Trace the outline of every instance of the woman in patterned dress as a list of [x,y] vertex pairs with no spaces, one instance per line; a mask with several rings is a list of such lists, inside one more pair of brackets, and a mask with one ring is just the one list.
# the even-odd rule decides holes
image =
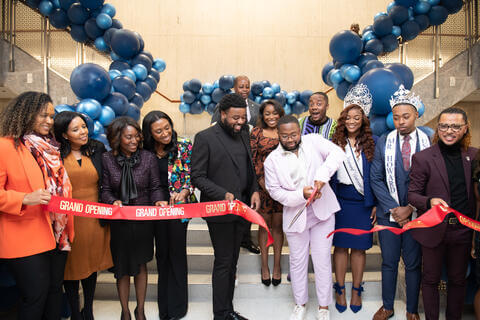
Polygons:
[[277,130],[277,125],[278,121],[284,114],[284,110],[276,100],[266,100],[261,104],[259,112],[259,119],[256,127],[252,129],[250,137],[250,142],[252,153],[252,158],[254,165],[258,183],[260,187],[261,208],[259,212],[263,217],[272,233],[274,240],[273,246],[274,256],[274,265],[272,278],[270,278],[270,272],[268,262],[267,233],[263,228],[259,228],[258,233],[258,241],[261,253],[262,264],[261,271],[261,280],[264,285],[269,286],[271,282],[275,287],[281,283],[281,253],[284,239],[282,225],[282,206],[271,198],[265,188],[264,169],[263,164],[268,155],[277,147],[279,142]]

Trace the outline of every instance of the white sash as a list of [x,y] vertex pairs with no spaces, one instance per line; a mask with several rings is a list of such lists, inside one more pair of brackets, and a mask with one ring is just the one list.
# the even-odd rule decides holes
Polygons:
[[[393,130],[393,131],[389,133],[386,139],[385,152],[385,165],[386,179],[387,185],[389,192],[393,199],[397,202],[398,206],[400,206],[396,183],[395,173],[396,153],[397,138],[398,136],[397,130]],[[422,131],[416,128],[417,141],[420,151],[425,149],[430,146],[430,142],[429,137]],[[395,222],[392,216],[390,216],[390,221]],[[412,151],[415,152],[415,150]]]
[[349,153],[352,155],[349,157],[347,157],[343,164],[344,164],[345,170],[355,188],[360,194],[364,196],[364,187],[363,174],[359,167],[357,162],[355,153],[347,138]]

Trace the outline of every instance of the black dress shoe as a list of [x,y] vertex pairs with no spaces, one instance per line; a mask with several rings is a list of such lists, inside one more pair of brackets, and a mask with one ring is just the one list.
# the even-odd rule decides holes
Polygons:
[[242,316],[238,313],[234,311],[233,311],[229,313],[226,318],[228,320],[248,320],[248,319]]
[[257,246],[252,243],[254,242],[249,242],[251,243],[243,243],[242,242],[241,247],[246,249],[252,253],[256,254],[260,254],[260,250]]

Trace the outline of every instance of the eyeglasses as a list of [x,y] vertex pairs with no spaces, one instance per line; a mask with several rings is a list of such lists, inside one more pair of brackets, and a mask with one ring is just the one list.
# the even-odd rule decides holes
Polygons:
[[298,138],[299,134],[297,133],[292,133],[294,134],[286,135],[279,135],[279,138],[284,141],[286,141],[291,138],[292,140],[296,140]]
[[452,131],[457,132],[462,129],[463,126],[465,126],[465,124],[449,124],[439,123],[438,126],[438,130],[442,132],[445,132],[448,131],[451,127]]

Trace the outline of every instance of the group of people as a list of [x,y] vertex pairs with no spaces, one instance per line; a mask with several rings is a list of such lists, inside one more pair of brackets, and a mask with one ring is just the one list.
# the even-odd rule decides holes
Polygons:
[[[181,319],[188,311],[188,294],[186,240],[188,219],[144,221],[110,220],[75,217],[47,211],[46,206],[53,195],[122,206],[136,205],[163,206],[196,202],[194,188],[201,192],[200,201],[240,200],[262,215],[273,235],[274,264],[271,271],[268,262],[267,232],[261,228],[258,233],[258,244],[261,255],[260,283],[277,286],[282,282],[281,255],[285,234],[290,249],[289,272],[295,305],[290,320],[305,319],[308,297],[308,261],[312,257],[318,305],[316,319],[330,319],[329,306],[335,298],[335,307],[341,314],[349,307],[354,314],[361,310],[366,251],[373,246],[372,234],[357,236],[340,232],[327,237],[334,230],[344,228],[370,230],[375,223],[399,228],[438,204],[451,207],[472,218],[477,219],[476,201],[480,171],[478,151],[470,146],[469,120],[463,110],[452,107],[441,111],[433,140],[415,126],[421,99],[401,86],[390,99],[396,129],[380,138],[372,134],[368,117],[373,99],[366,85],[355,85],[345,97],[344,108],[337,120],[327,117],[328,97],[324,92],[313,93],[309,101],[309,115],[299,119],[287,114],[276,100],[265,100],[260,106],[249,99],[250,83],[246,76],[235,78],[234,93],[224,95],[215,110],[210,127],[196,134],[194,143],[177,135],[171,118],[162,111],[152,111],[145,116],[141,126],[129,117],[117,117],[106,130],[111,150],[107,152],[103,144],[88,137],[87,121],[82,114],[74,112],[55,113],[50,97],[44,93],[26,92],[13,99],[0,115],[0,200],[0,261],[6,264],[14,277],[21,295],[19,319],[60,319],[63,287],[72,310],[72,319],[93,319],[93,301],[98,271],[109,269],[115,275],[122,319],[133,319],[128,305],[131,276],[134,282],[136,300],[135,319],[145,319],[144,309],[147,284],[147,264],[155,255],[158,273],[158,307],[160,319]],[[398,236],[386,230],[378,233],[382,259],[382,306],[373,316],[374,320],[388,319],[394,315],[394,304],[400,256],[404,260],[408,319],[418,319],[418,298],[422,289],[426,319],[439,319],[439,284],[444,260],[447,267],[448,280],[447,319],[461,319],[465,292],[467,267],[474,243],[473,232],[450,213],[442,223],[432,228],[410,230]],[[233,304],[238,259],[241,245],[254,253],[258,250],[251,240],[250,224],[236,214],[205,218],[213,247],[212,296],[214,319],[242,320],[246,318],[235,311]],[[345,279],[349,262],[352,274],[352,294],[347,304]],[[79,302],[79,284],[83,287],[83,308]],[[336,279],[332,281],[331,245]]]

